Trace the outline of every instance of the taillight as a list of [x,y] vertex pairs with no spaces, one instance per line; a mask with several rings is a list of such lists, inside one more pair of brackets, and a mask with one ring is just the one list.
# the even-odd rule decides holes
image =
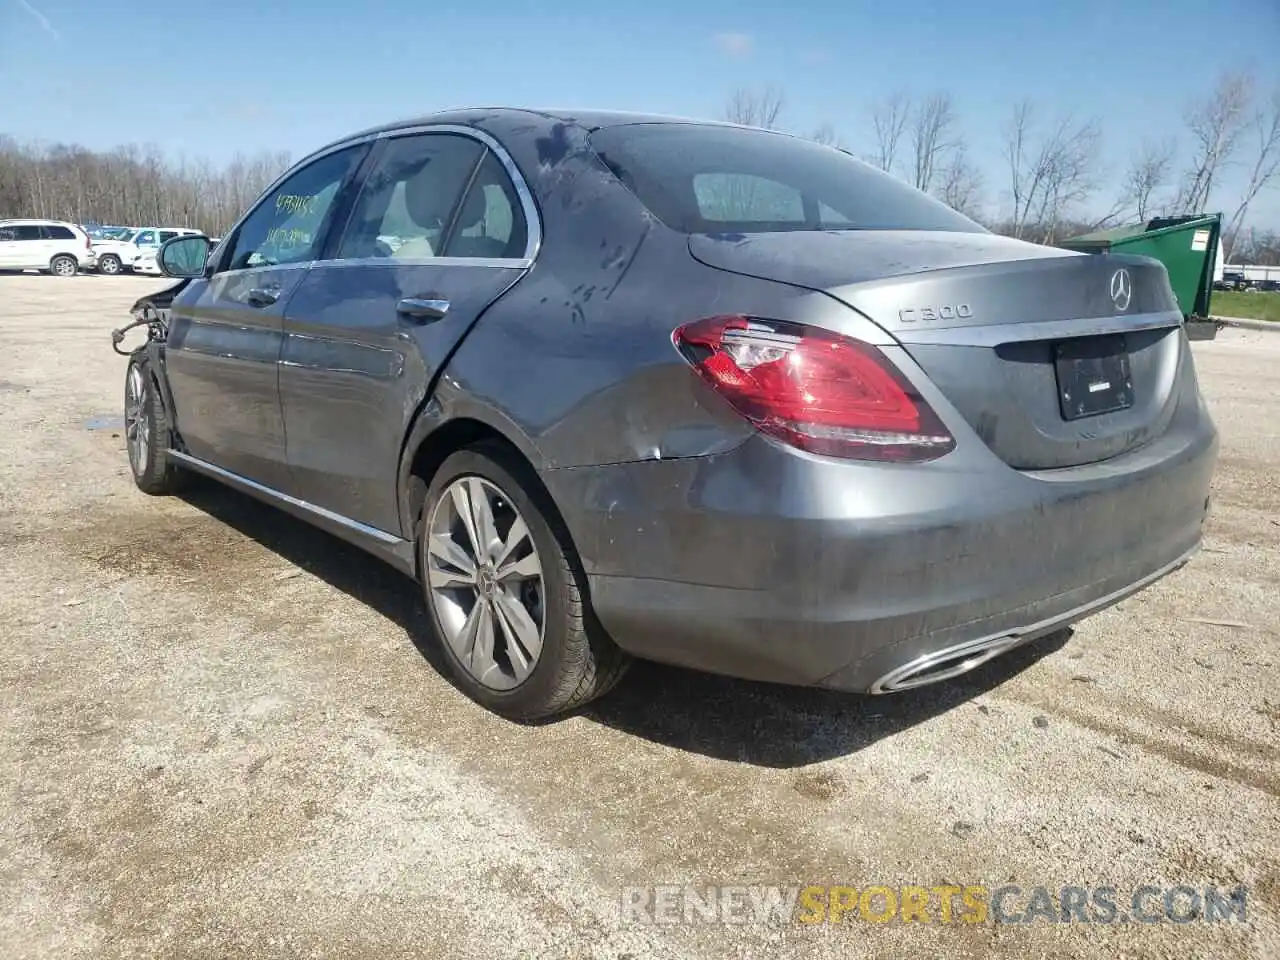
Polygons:
[[935,459],[954,449],[955,439],[914,387],[875,346],[818,328],[793,323],[738,316],[716,316],[686,324],[673,331],[673,342],[702,378],[762,432],[809,452],[836,457],[878,461],[917,462]]

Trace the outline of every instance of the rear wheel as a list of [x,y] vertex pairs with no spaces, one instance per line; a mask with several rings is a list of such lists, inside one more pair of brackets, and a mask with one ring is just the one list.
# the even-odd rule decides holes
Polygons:
[[153,495],[163,495],[175,492],[180,480],[179,470],[168,454],[170,423],[153,378],[149,362],[143,355],[135,354],[130,360],[126,373],[125,388],[125,431],[129,460],[135,483],[143,492]]
[[68,277],[76,275],[78,271],[78,262],[74,257],[65,254],[61,254],[51,258],[49,270],[53,275],[61,277]]
[[417,532],[419,562],[425,595],[439,641],[456,682],[470,697],[498,714],[517,720],[530,720],[570,710],[610,690],[621,677],[630,659],[609,639],[591,613],[585,594],[585,577],[565,533],[556,534],[554,512],[531,470],[501,447],[487,445],[454,453],[442,464],[430,486]]

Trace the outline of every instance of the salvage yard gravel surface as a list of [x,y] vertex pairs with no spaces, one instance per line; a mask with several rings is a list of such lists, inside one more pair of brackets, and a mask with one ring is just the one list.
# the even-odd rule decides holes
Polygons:
[[[1223,442],[1203,550],[1185,568],[1063,636],[1005,657],[960,682],[879,699],[753,684],[638,664],[611,696],[560,722],[515,726],[469,702],[442,677],[416,585],[357,551],[277,511],[205,481],[177,498],[148,498],[131,484],[121,425],[124,362],[108,340],[136,298],[159,284],[137,278],[0,276],[0,681],[0,957],[18,958],[672,958],[947,957],[1264,958],[1280,956],[1280,335],[1229,329],[1192,349]],[[1047,886],[1163,887],[1248,889],[1245,921],[1171,923],[872,923],[853,912],[841,923],[644,923],[621,912],[624,889],[653,885]]]

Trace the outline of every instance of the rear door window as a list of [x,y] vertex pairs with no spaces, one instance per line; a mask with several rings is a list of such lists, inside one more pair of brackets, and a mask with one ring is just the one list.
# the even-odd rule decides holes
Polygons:
[[156,245],[156,233],[152,230],[144,230],[139,232],[134,236],[133,241],[136,245],[143,246],[152,245]]
[[15,235],[14,239],[21,241],[38,241],[43,239],[39,225],[25,224],[13,227]]
[[603,128],[591,134],[591,146],[605,164],[661,222],[684,233],[771,232],[798,230],[920,230],[986,233],[984,228],[928,195],[836,149],[788,135],[747,128],[691,123],[636,123]]
[[524,257],[527,246],[527,224],[515,189],[502,164],[493,152],[487,151],[455,219],[455,223],[445,251],[445,256],[507,259]]
[[401,137],[389,140],[363,188],[338,251],[339,259],[379,258],[424,259],[443,256],[447,229],[484,148],[482,144],[472,138],[454,134],[437,133]]

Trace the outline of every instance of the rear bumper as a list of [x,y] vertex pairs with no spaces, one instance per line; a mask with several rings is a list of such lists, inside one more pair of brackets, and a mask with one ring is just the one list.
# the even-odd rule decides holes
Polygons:
[[[1017,472],[975,447],[926,465],[852,465],[799,455],[758,437],[721,456],[550,471],[545,479],[564,513],[587,570],[595,612],[617,643],[637,656],[750,679],[872,692],[897,689],[894,677],[944,652],[948,669],[966,665],[988,643],[994,653],[1059,629],[1155,581],[1184,563],[1199,544],[1217,452],[1217,432],[1199,401],[1182,405],[1164,436],[1137,451],[1097,464],[1036,474]],[[972,645],[972,656],[951,656],[956,645]]]

